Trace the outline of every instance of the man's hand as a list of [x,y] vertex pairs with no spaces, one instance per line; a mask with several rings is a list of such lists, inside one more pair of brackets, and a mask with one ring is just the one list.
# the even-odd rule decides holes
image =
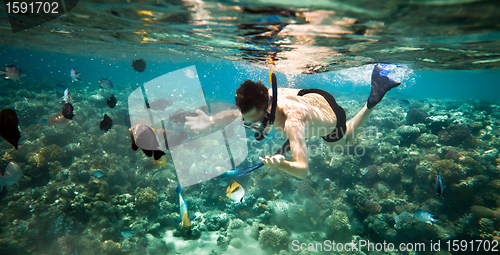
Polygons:
[[264,164],[265,165],[269,167],[274,167],[279,168],[284,164],[285,158],[283,155],[278,154],[270,157],[268,156],[264,157],[266,158],[259,157],[259,158]]
[[210,118],[206,113],[199,109],[197,109],[196,112],[199,116],[193,117],[186,116],[187,123],[186,121],[185,126],[190,126],[191,130],[198,131],[203,131],[208,128],[210,128],[211,124],[212,124]]

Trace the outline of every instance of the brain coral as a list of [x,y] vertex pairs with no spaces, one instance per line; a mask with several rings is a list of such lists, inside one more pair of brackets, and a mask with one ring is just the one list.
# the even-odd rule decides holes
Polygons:
[[463,144],[465,148],[466,147],[475,147],[476,143],[475,138],[472,136],[471,131],[467,126],[463,125],[452,125],[438,133],[439,139],[439,143],[450,146],[459,146]]
[[413,109],[415,108],[408,110],[406,117],[406,121],[407,125],[411,125],[421,123],[425,123],[426,120],[428,116],[428,114],[426,111],[419,109]]
[[273,228],[267,228],[261,231],[259,235],[258,241],[262,247],[269,248],[274,251],[278,251],[287,248],[289,241],[289,237],[288,233],[284,230],[281,229],[276,226],[271,227]]

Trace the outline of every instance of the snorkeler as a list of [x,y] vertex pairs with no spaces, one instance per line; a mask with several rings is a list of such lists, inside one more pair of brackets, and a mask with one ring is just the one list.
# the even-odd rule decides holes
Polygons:
[[[228,110],[209,117],[203,110],[197,110],[198,116],[185,118],[189,121],[184,124],[195,130],[204,130],[229,124],[241,112],[244,127],[257,131],[256,136],[258,140],[263,139],[273,128],[289,139],[281,151],[285,152],[289,149],[293,157],[292,161],[285,160],[282,152],[272,156],[259,157],[263,164],[270,167],[276,167],[285,172],[301,179],[305,178],[308,174],[308,169],[306,139],[316,136],[321,136],[330,147],[338,145],[346,146],[356,135],[356,130],[365,123],[376,105],[381,101],[386,92],[401,84],[387,77],[389,72],[388,67],[392,64],[384,64],[380,63],[375,66],[372,73],[371,92],[366,104],[352,119],[346,122],[346,116],[344,111],[330,94],[325,91],[317,89],[267,89],[260,81],[256,83],[250,80],[243,82],[237,90],[235,99],[238,110]],[[273,87],[276,87],[276,78],[273,73],[271,77]],[[271,90],[274,96],[268,95]]]

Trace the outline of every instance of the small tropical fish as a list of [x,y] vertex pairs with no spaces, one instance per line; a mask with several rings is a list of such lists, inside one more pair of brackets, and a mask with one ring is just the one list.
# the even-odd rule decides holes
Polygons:
[[176,193],[177,193],[179,197],[181,222],[182,227],[187,231],[187,235],[191,233],[191,220],[189,217],[188,213],[188,209],[186,201],[184,199],[181,194],[181,188],[180,184],[179,184],[176,189]]
[[160,161],[154,160],[152,159],[144,165],[144,168],[147,169],[152,170],[150,169],[155,169],[159,167],[161,168],[165,168],[167,166],[167,162],[165,158]]
[[233,200],[235,203],[244,202],[244,196],[245,192],[243,188],[239,183],[235,182],[232,185],[227,188],[226,193],[227,197]]
[[112,126],[112,119],[106,114],[105,113],[103,119],[100,123],[100,130],[104,130],[106,132],[110,130]]
[[3,191],[3,187],[6,186],[16,185],[17,188],[19,188],[18,184],[17,184],[20,179],[22,176],[22,172],[18,165],[14,162],[10,162],[7,166],[5,170],[4,175],[0,175],[0,187],[1,191]]
[[[149,103],[149,108],[153,110],[155,110],[164,111],[165,109],[173,104],[173,101],[168,99],[161,98]],[[144,108],[145,109],[147,109],[148,108],[145,103]]]
[[139,148],[141,148],[145,155],[149,157],[153,157],[155,160],[159,160],[165,153],[159,149],[159,145],[154,130],[149,126],[145,124],[137,124],[129,129],[132,142],[132,148],[135,152]]
[[6,70],[4,71],[0,71],[0,76],[4,75],[6,76],[5,79],[8,79],[16,81],[20,80],[20,77],[24,76],[22,73],[22,71],[18,66],[14,65],[6,65]]
[[79,81],[80,79],[79,74],[80,76],[80,72],[76,72],[76,70],[72,68],[70,72],[70,75],[73,83],[74,82]]
[[186,118],[187,114],[183,109],[179,109],[177,110],[171,114],[169,114],[169,120],[174,123],[179,123],[183,124],[187,121]]
[[18,145],[18,143],[21,136],[20,133],[18,126],[18,120],[17,115],[15,111],[11,109],[3,109],[0,113],[0,136],[6,140],[9,143],[14,146],[17,151]]
[[64,146],[63,148],[66,153],[78,153],[82,154],[83,153],[83,149],[81,145],[81,143],[76,143],[72,142],[74,143],[70,143]]
[[197,77],[197,74],[192,70],[188,68],[189,69],[183,70],[183,71],[186,77],[190,78],[194,78]]
[[316,220],[312,217],[310,217],[311,222],[315,225],[317,224]]
[[73,110],[73,106],[69,103],[65,103],[65,104],[62,108],[62,114],[66,119],[70,119],[70,120],[74,117]]
[[406,107],[410,105],[412,103],[408,100],[405,99],[401,100],[399,102],[401,106]]
[[57,128],[63,128],[68,124],[69,120],[64,117],[63,114],[58,114],[54,116],[50,118],[49,118],[47,123],[49,127],[53,127],[54,126]]
[[142,59],[137,59],[139,60],[134,60],[132,64],[133,69],[139,72],[143,72],[146,68],[146,64],[144,60]]
[[92,175],[93,176],[97,178],[101,178],[103,176],[103,172],[99,170],[97,170],[93,172]]
[[231,176],[237,176],[239,171],[240,170],[237,169],[233,170],[227,170],[222,174],[219,176],[218,177],[218,178],[225,179],[226,179]]
[[115,97],[113,96],[115,95],[110,95],[112,96],[108,99],[107,99],[106,103],[110,108],[114,108],[116,105],[117,101]]
[[62,168],[59,166],[53,166],[49,167],[49,170],[53,172],[56,172],[60,170]]
[[425,211],[418,209],[420,210],[416,210],[413,215],[414,215],[414,218],[418,220],[426,223],[429,224],[433,225],[434,223],[438,221],[439,220],[435,220],[431,214]]
[[220,183],[218,185],[222,187],[226,187],[228,185],[227,182],[223,181],[220,181]]
[[127,238],[131,238],[135,235],[133,235],[133,231],[130,229],[125,229],[122,231],[121,232],[122,237]]
[[113,85],[111,81],[108,79],[101,78],[103,79],[99,79],[98,83],[102,85],[98,86],[105,89],[113,89]]
[[436,193],[438,197],[441,197],[444,190],[446,186],[443,185],[442,177],[441,177],[440,173],[440,169],[438,169],[438,171],[436,181]]
[[69,94],[70,93],[69,88],[66,87],[66,88],[63,93],[63,102],[68,103],[72,102],[71,101]]
[[275,187],[278,187],[282,185],[282,182],[281,181],[277,183],[276,182]]

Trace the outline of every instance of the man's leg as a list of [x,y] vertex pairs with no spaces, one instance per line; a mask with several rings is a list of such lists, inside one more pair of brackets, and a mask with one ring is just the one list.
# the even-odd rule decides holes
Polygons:
[[390,64],[377,64],[374,68],[372,73],[371,92],[366,104],[352,119],[347,122],[347,127],[346,132],[343,138],[337,143],[331,145],[344,145],[349,142],[353,141],[356,138],[360,131],[362,131],[360,127],[364,125],[368,119],[373,110],[375,105],[379,103],[387,92],[393,88],[398,87],[401,83],[397,82],[393,80],[387,76],[390,71],[388,68]]

